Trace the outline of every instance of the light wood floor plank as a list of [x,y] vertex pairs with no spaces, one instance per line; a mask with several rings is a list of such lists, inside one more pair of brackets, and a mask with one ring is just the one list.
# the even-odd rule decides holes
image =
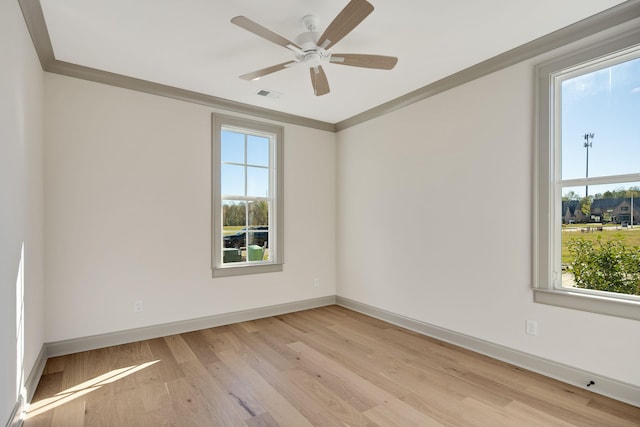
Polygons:
[[175,361],[179,364],[186,362],[198,361],[198,359],[194,353],[186,342],[181,335],[173,335],[164,338],[166,343],[174,357]]
[[251,386],[251,384],[244,381],[232,372],[221,360],[206,366],[207,370],[210,376],[216,380],[233,399],[235,399],[245,415],[245,422],[252,417],[256,417],[268,412],[262,405]]
[[191,385],[216,421],[216,425],[244,425],[244,419],[249,418],[240,401],[222,387],[209,373],[205,367],[196,360],[192,361],[181,363],[182,368],[185,373],[185,381]]
[[44,427],[51,426],[54,412],[53,408],[62,397],[57,395],[61,390],[63,371],[59,370],[48,374],[44,374],[40,379],[38,386],[34,394],[30,407],[28,416],[29,424],[34,427]]
[[149,382],[158,382],[165,383],[182,378],[184,377],[184,373],[171,352],[165,340],[158,338],[145,341],[149,350],[151,355],[149,361],[157,362],[147,368],[147,372],[149,375]]
[[85,402],[84,398],[77,398],[79,399],[74,399],[58,407],[53,414],[52,427],[81,427],[85,425]]
[[[444,425],[427,415],[420,412],[410,407],[400,400],[393,400],[382,404],[378,405],[368,410],[363,413],[371,420],[381,426],[397,427],[401,426],[422,427],[443,427]],[[411,408],[411,410],[406,409]]]
[[239,355],[234,352],[221,352],[219,356],[224,364],[232,371],[241,375],[247,382],[251,383],[253,389],[265,408],[273,418],[277,422],[282,425],[289,425],[302,427],[311,425],[307,419],[287,400],[275,389]]
[[[167,385],[173,403],[172,407],[175,412],[176,416],[184,426],[204,427],[214,425],[219,421],[216,413],[210,412],[206,401],[194,388],[186,379],[182,378],[169,382]],[[245,425],[240,422],[239,426]],[[219,425],[226,425],[224,424],[216,424]]]
[[183,339],[200,362],[205,366],[211,363],[219,362],[219,359],[216,355],[215,349],[212,343],[209,343],[205,336],[205,332],[210,330],[206,330],[204,331],[198,331],[182,334]]
[[514,401],[505,406],[505,413],[509,415],[512,418],[516,420],[521,424],[526,423],[532,427],[570,427],[572,424],[556,417],[534,408],[518,401]]
[[366,411],[364,415],[373,414],[377,419],[372,420],[377,423],[388,415],[397,414],[398,420],[405,420],[410,423],[419,422],[423,422],[425,426],[430,425],[441,425],[427,415],[406,404],[401,400],[392,394],[382,389],[366,379],[340,364],[313,349],[304,343],[300,342],[296,342],[289,345],[299,353],[302,358],[336,373],[338,375],[344,378],[355,387],[358,393],[365,395],[370,399],[376,402],[376,406],[370,410]]
[[421,426],[473,427],[496,426],[618,427],[640,426],[640,409],[590,392],[416,333],[338,306],[325,307],[53,358],[48,360],[28,412],[24,427],[126,426],[149,427],[227,426],[231,427],[344,426]]
[[[299,398],[304,399],[303,404],[307,407],[315,407],[312,419],[314,425],[323,424],[357,426],[365,426],[370,424],[369,420],[363,414],[361,411],[354,407],[340,396],[317,381],[317,378],[304,371],[296,369],[288,372],[288,377],[292,383],[296,384],[301,391]],[[331,412],[327,413],[326,408],[331,408]],[[298,403],[295,406],[303,406]]]

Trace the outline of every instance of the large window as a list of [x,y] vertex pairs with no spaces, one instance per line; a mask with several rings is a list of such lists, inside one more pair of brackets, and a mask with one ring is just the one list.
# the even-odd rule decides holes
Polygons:
[[575,53],[537,66],[538,124],[536,159],[536,206],[534,262],[534,289],[536,302],[640,320],[640,31],[633,31]]
[[283,262],[282,197],[282,162],[283,128],[253,121],[213,114],[213,277],[281,271]]

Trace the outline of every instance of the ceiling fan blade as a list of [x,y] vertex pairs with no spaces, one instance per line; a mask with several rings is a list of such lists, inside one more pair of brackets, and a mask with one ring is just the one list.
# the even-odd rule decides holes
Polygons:
[[237,16],[231,19],[231,22],[236,25],[265,39],[286,48],[299,51],[301,48],[294,43],[280,35],[243,16]]
[[331,63],[346,65],[351,66],[369,68],[387,70],[393,69],[399,59],[396,57],[378,55],[356,54],[340,54],[336,53],[331,55],[330,60]]
[[297,63],[296,61],[289,61],[284,63],[283,63],[264,68],[250,73],[245,74],[240,76],[241,79],[248,80],[256,80],[266,75],[279,71]]
[[367,17],[375,8],[367,0],[351,0],[349,4],[341,11],[331,23],[320,37],[317,45],[327,50],[328,49],[343,38]]
[[311,80],[315,96],[321,96],[327,94],[330,92],[328,81],[325,73],[321,66],[309,68],[310,72]]

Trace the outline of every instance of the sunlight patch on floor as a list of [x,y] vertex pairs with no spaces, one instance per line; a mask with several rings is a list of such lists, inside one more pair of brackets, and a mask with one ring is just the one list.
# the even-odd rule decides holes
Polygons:
[[116,369],[58,393],[54,396],[36,402],[29,405],[25,419],[29,419],[45,412],[56,408],[89,393],[99,389],[103,386],[112,383],[144,369],[160,361],[156,360],[142,364]]

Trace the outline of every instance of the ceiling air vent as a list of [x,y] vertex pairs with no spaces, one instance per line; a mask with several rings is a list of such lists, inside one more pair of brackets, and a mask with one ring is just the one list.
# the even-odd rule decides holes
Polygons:
[[257,94],[257,95],[265,97],[274,99],[278,99],[282,94],[278,92],[270,90],[265,89],[261,89]]

